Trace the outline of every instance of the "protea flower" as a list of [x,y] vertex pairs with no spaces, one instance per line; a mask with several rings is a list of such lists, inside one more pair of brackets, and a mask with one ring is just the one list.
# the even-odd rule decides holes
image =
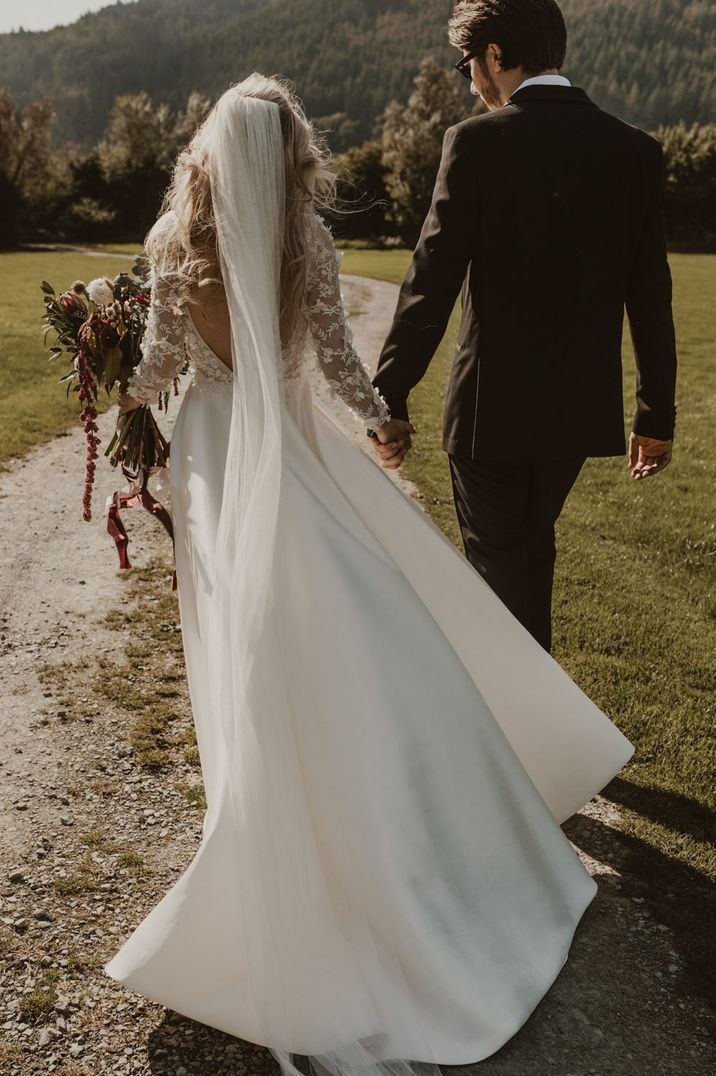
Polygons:
[[57,302],[65,309],[70,310],[75,309],[84,313],[87,309],[87,305],[82,294],[74,290],[69,290],[62,293],[58,298]]

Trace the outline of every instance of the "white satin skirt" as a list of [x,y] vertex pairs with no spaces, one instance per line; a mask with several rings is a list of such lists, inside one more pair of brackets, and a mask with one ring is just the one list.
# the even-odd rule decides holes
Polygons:
[[374,1057],[471,1064],[493,1053],[519,1029],[556,978],[568,955],[574,931],[597,888],[558,825],[591,799],[627,762],[634,748],[518,622],[441,532],[313,402],[304,385],[284,414],[282,488],[272,592],[270,653],[257,643],[255,709],[262,717],[239,744],[241,763],[229,766],[209,700],[206,643],[212,616],[213,560],[231,412],[231,390],[208,392],[191,387],[182,402],[171,442],[171,481],[179,601],[188,679],[208,805],[201,844],[188,868],[103,968],[114,980],[180,1013],[254,1043],[299,1054],[320,1055],[343,1043],[369,1040]]

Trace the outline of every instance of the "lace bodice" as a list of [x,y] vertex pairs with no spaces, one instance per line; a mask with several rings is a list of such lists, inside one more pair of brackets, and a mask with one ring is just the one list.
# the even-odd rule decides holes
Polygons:
[[[289,344],[282,352],[282,370],[285,393],[291,393],[291,383],[303,375],[307,336],[311,336],[318,366],[331,389],[366,425],[378,428],[391,418],[388,406],[372,384],[369,371],[357,354],[341,296],[339,272],[340,257],[328,228],[316,214],[310,213],[307,220],[307,282],[300,325]],[[127,394],[140,402],[154,403],[187,367],[192,371],[192,383],[198,387],[220,389],[232,386],[232,372],[208,347],[196,330],[185,305],[181,304],[167,281],[158,277],[153,283],[151,303],[141,349],[142,357],[128,383]]]

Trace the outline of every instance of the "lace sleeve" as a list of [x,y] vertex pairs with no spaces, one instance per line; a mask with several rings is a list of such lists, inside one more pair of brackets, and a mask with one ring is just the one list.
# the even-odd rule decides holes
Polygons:
[[170,389],[174,380],[182,371],[186,360],[184,332],[182,322],[182,312],[169,285],[161,277],[153,281],[151,301],[141,345],[141,358],[127,384],[127,395],[142,403],[156,403],[160,393]]
[[341,296],[339,274],[340,254],[336,251],[330,231],[319,217],[311,215],[310,232],[310,249],[306,298],[306,314],[320,369],[333,392],[369,427],[379,428],[391,419],[388,405],[373,386],[368,368],[362,363],[354,347],[351,329],[347,320]]

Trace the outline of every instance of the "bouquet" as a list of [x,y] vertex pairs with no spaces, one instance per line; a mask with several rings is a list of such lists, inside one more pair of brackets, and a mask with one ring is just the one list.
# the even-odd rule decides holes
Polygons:
[[[43,321],[45,346],[52,333],[55,341],[48,348],[51,361],[65,355],[73,366],[59,381],[67,384],[67,394],[74,390],[82,407],[80,414],[87,440],[86,470],[83,503],[83,519],[91,520],[91,501],[99,443],[96,405],[102,388],[109,396],[116,385],[122,395],[141,356],[140,346],[146,322],[151,296],[146,258],[139,258],[130,274],[120,274],[113,279],[97,278],[86,285],[79,280],[57,297],[52,286],[44,280],[41,284],[45,309]],[[144,405],[119,417],[116,431],[105,452],[113,466],[120,464],[125,475],[134,480],[166,465],[170,449],[148,406]],[[166,408],[168,393],[158,403]]]
[[[99,443],[96,406],[102,389],[110,396],[116,385],[121,395],[126,393],[128,382],[141,357],[140,348],[151,300],[148,260],[141,256],[134,265],[131,274],[121,273],[112,280],[100,277],[87,284],[78,280],[58,296],[48,282],[42,281],[44,340],[51,362],[65,356],[72,366],[59,380],[67,385],[67,394],[75,392],[81,405],[80,415],[87,441],[87,448],[82,518],[87,521],[92,519],[91,502]],[[170,446],[159,429],[149,406],[143,405],[119,416],[114,434],[104,453],[113,467],[119,465],[133,487],[129,494],[116,493],[107,507],[108,528],[117,543],[121,567],[130,567],[126,552],[127,537],[117,509],[140,502],[160,519],[171,535],[171,524],[165,509],[147,492],[147,480],[151,472],[167,466]],[[169,393],[162,393],[159,399],[159,409],[166,409]],[[173,390],[178,393],[177,380]]]

